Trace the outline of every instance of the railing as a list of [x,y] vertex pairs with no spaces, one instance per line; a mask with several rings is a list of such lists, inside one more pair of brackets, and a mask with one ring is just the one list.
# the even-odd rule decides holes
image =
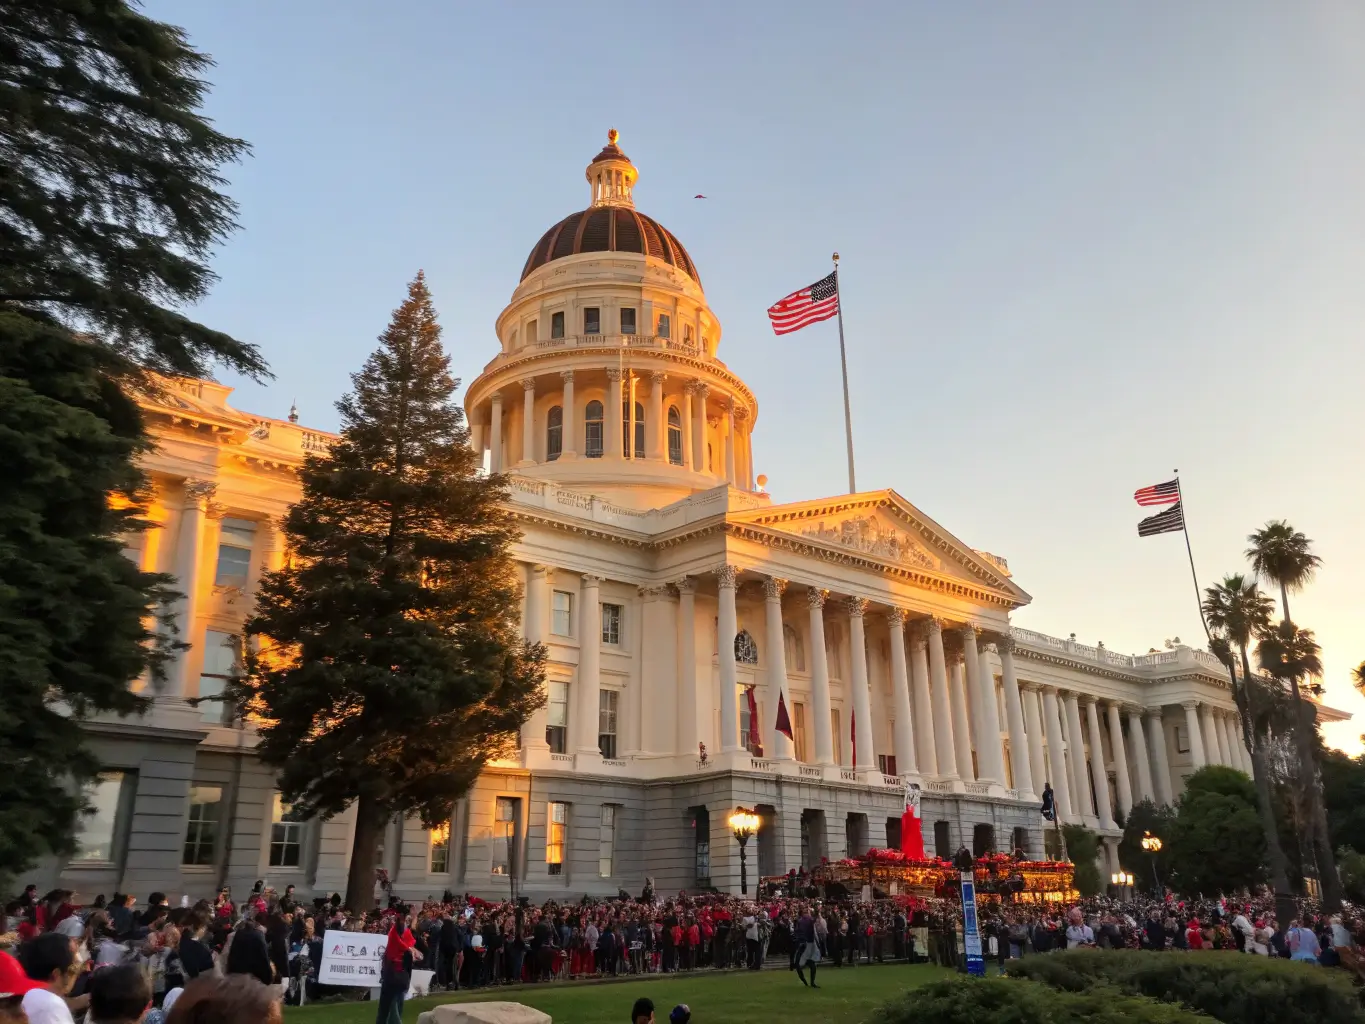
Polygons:
[[820,767],[815,767],[800,765],[798,769],[799,776],[819,779],[823,777],[823,771]]
[[544,350],[585,347],[598,348],[649,349],[673,351],[692,356],[701,355],[701,349],[697,344],[655,335],[631,334],[584,334],[564,337],[539,340],[533,343],[535,348]]
[[883,784],[888,787],[895,788],[900,788],[902,785],[902,780],[897,776],[883,774],[882,777]]
[[706,771],[716,769],[716,762],[715,762],[708,758],[707,759],[699,758],[696,761],[696,770],[701,771]]
[[852,769],[840,769],[840,777],[841,781],[850,782],[857,782],[857,771]]
[[773,772],[775,769],[775,762],[765,759],[755,757],[751,757],[750,762],[750,766],[752,770],[766,772]]
[[969,782],[965,784],[966,793],[973,795],[980,795],[984,796],[989,794],[989,784],[978,782]]
[[603,766],[609,767],[622,768],[628,767],[628,764],[627,760],[603,758],[601,762]]
[[311,452],[325,452],[329,449],[331,441],[324,435],[312,431],[302,430],[301,446],[304,451]]
[[924,783],[924,788],[927,792],[940,793],[952,793],[952,786],[951,782],[938,780],[929,780]]
[[573,763],[574,759],[574,755],[555,753],[550,753],[550,760],[553,762]]

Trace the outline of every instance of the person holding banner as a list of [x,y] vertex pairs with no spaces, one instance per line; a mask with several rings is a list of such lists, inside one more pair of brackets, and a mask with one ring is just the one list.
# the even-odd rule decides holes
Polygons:
[[412,982],[413,961],[420,961],[423,955],[415,949],[416,939],[410,926],[411,910],[402,906],[387,935],[380,980],[380,991],[376,1024],[402,1024],[402,1010],[404,1001]]

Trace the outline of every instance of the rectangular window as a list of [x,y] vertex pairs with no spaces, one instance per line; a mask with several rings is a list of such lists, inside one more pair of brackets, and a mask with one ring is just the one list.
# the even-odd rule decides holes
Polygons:
[[611,689],[600,689],[599,694],[599,751],[604,758],[615,759],[617,750],[617,716],[619,692]]
[[565,335],[565,315],[563,311],[551,313],[551,339],[562,339]]
[[247,520],[224,518],[221,522],[215,584],[220,586],[245,587],[247,580],[256,531],[256,523]]
[[211,724],[222,724],[230,720],[224,700],[204,698],[220,698],[234,673],[236,662],[236,646],[231,634],[214,630],[206,630],[204,639],[203,662],[199,679],[198,697],[204,701],[198,705],[202,721]]
[[792,721],[794,734],[795,757],[800,762],[808,762],[808,745],[806,724],[805,707],[803,703],[793,703]]
[[437,828],[430,830],[429,863],[429,873],[435,875],[449,874],[450,828],[450,823],[446,822]]
[[93,813],[83,814],[78,818],[77,853],[73,859],[77,861],[112,862],[116,859],[115,845],[118,832],[120,806],[125,782],[125,772],[103,772],[86,789],[85,798]]
[[617,604],[603,603],[601,607],[601,642],[604,644],[619,645],[621,641],[620,636],[622,606]]
[[518,844],[519,806],[520,801],[515,798],[497,797],[495,803],[494,840],[491,874],[506,876],[513,872]]
[[572,592],[554,591],[552,597],[552,615],[551,632],[556,635],[573,636],[572,624],[573,598]]
[[897,775],[896,759],[894,755],[880,754],[878,757],[880,771],[884,774],[889,775]]
[[547,685],[548,698],[546,740],[551,752],[562,754],[566,752],[568,707],[568,683],[563,681],[550,681]]
[[600,334],[600,309],[596,307],[586,307],[584,310],[584,334],[591,335]]
[[525,334],[525,339],[527,344],[534,344],[539,340],[538,333],[538,320],[532,320],[527,323]]
[[636,309],[631,307],[623,307],[620,311],[620,333],[624,335],[632,335],[636,333]]
[[657,336],[661,338],[670,338],[670,318],[668,314],[659,314],[657,324]]
[[273,867],[298,867],[301,862],[304,823],[301,817],[295,814],[290,804],[283,801],[280,793],[276,792],[273,796],[271,835],[269,865]]
[[599,876],[603,878],[610,878],[613,872],[613,856],[614,852],[616,805],[604,804],[601,808],[601,822],[599,844]]
[[683,342],[691,346],[693,339],[693,330],[691,325],[685,324],[683,328]]
[[840,713],[838,709],[831,709],[831,723],[833,742],[833,754],[835,765],[843,765],[844,763],[842,756],[842,736],[840,724]]
[[1174,727],[1175,746],[1178,753],[1189,753],[1190,749],[1188,732],[1183,725],[1177,724]]
[[223,791],[220,787],[192,786],[189,795],[189,807],[186,835],[181,864],[188,866],[212,866],[215,862],[216,845],[218,836]]
[[546,844],[546,854],[547,870],[550,875],[561,875],[563,870],[564,849],[567,827],[568,804],[558,802],[550,802],[548,810]]

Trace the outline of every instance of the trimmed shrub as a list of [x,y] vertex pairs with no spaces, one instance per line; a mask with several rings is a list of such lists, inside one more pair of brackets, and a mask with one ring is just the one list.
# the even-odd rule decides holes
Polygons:
[[1208,1024],[1208,1019],[1179,1006],[1141,997],[1122,994],[1111,988],[1093,987],[1081,992],[1061,992],[1034,982],[995,978],[957,978],[917,988],[881,1008],[871,1019],[872,1024],[1067,1024]]
[[1229,1024],[1280,1024],[1289,1019],[1310,1019],[1316,1024],[1360,1024],[1364,1023],[1349,977],[1343,972],[1300,963],[1230,952],[1159,952],[1074,950],[1026,957],[1009,963],[1007,970],[1011,976],[1034,980],[1063,992],[1087,991],[1102,986],[1185,1006]]

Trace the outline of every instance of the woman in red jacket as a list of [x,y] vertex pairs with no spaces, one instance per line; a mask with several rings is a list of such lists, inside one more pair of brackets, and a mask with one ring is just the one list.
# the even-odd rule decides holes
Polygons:
[[411,910],[404,906],[388,932],[381,971],[380,986],[376,1024],[402,1024],[402,1010],[404,1001],[411,984],[411,974],[414,962],[422,960],[422,954],[415,949],[416,938],[410,927]]

